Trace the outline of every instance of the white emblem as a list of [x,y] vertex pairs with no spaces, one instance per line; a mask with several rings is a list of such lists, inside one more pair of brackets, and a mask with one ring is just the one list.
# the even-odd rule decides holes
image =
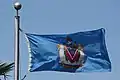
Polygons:
[[69,51],[67,46],[60,44],[58,44],[58,45],[59,59],[60,57],[59,63],[63,65],[64,67],[68,66],[66,67],[73,68],[73,67],[76,68],[83,66],[84,58],[85,55],[83,51],[83,48],[79,47],[77,47],[79,48],[75,50],[73,55],[72,56],[70,51]]

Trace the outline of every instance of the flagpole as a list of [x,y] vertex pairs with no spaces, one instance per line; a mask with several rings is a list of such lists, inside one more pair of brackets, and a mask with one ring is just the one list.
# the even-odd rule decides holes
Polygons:
[[15,45],[14,49],[15,47],[14,51],[15,50],[14,54],[15,58],[14,61],[15,59],[14,63],[15,61],[15,67],[14,76],[14,80],[19,80],[19,64],[20,66],[19,61],[19,33],[20,21],[19,10],[21,9],[22,5],[18,2],[17,1],[14,5],[15,10],[16,10],[15,23],[15,43],[14,41]]

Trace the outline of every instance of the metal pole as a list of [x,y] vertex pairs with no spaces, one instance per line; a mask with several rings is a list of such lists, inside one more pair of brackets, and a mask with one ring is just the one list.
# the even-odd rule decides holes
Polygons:
[[15,69],[14,73],[15,79],[13,80],[19,80],[19,64],[20,66],[19,61],[19,33],[20,21],[20,17],[18,13],[18,12],[21,8],[21,4],[18,2],[17,1],[14,5],[14,7],[16,10],[15,23],[15,54],[14,52],[15,56],[15,60],[14,58],[15,62],[14,60],[15,64]]

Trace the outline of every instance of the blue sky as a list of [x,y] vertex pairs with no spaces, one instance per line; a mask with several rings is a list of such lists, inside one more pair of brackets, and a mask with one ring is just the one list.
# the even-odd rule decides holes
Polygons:
[[[109,54],[110,59],[112,63],[112,72],[108,73],[107,72],[103,73],[77,73],[73,74],[69,73],[51,72],[40,72],[28,73],[26,80],[49,80],[78,80],[78,79],[85,80],[119,80],[120,71],[119,66],[120,68],[120,60],[119,56],[120,56],[119,50],[120,40],[119,33],[120,35],[120,1],[118,0],[19,0],[22,4],[23,6],[21,10],[20,9],[21,22],[20,24],[22,29],[26,32],[41,34],[66,33],[68,33],[82,31],[92,30],[101,28],[101,27],[106,29],[106,43]],[[0,60],[2,61],[9,62],[13,62],[14,60],[14,21],[15,11],[13,7],[13,2],[17,0],[1,0],[0,3],[0,38]],[[28,52],[26,40],[23,34],[21,34],[20,39],[21,37],[20,45],[21,73],[21,77],[25,74],[27,73],[28,59]],[[13,80],[13,72],[11,72],[12,77],[9,78],[9,80]]]

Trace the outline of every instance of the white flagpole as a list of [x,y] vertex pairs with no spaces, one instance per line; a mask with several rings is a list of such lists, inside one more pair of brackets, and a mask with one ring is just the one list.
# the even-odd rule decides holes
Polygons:
[[15,45],[14,49],[15,47],[14,51],[15,50],[14,54],[15,56],[15,60],[14,58],[15,62],[14,60],[15,64],[15,65],[14,78],[15,76],[14,80],[19,80],[19,64],[20,66],[19,61],[19,31],[20,23],[20,19],[19,12],[17,12],[21,9],[22,5],[18,2],[17,1],[14,5],[14,7],[16,10],[15,23]]

